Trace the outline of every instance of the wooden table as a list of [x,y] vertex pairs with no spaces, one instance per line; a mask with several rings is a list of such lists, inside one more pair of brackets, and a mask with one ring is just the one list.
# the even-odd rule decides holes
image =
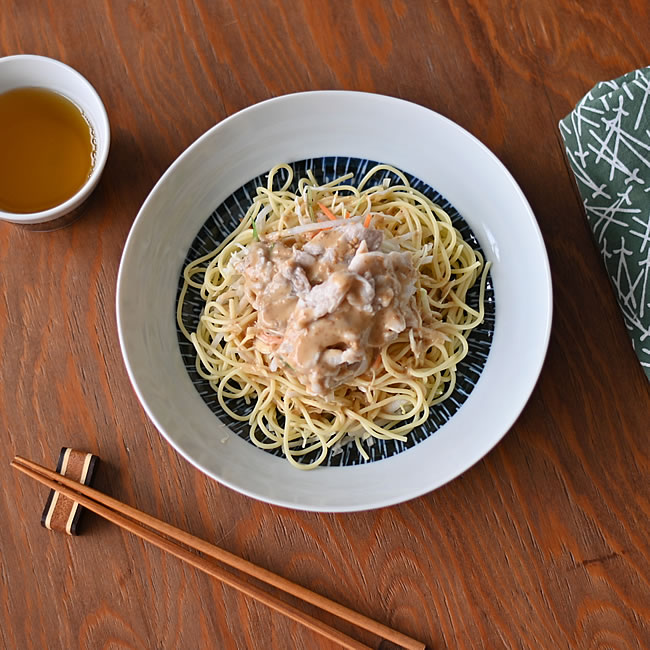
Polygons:
[[[556,124],[596,81],[613,78],[649,63],[650,11],[647,1],[491,0],[292,2],[288,0],[67,1],[63,3],[3,0],[0,12],[0,55],[35,53],[58,58],[76,68],[94,84],[106,104],[113,130],[112,149],[102,181],[83,219],[58,232],[34,233],[9,224],[0,224],[1,457],[0,468],[0,646],[8,648],[334,648],[331,644],[91,515],[82,536],[74,538],[48,532],[38,524],[47,491],[7,467],[16,452],[52,466],[62,444],[95,452],[103,459],[96,486],[125,501],[426,642],[430,648],[650,648],[649,386],[635,357],[564,159]],[[333,515],[296,512],[255,502],[208,479],[172,451],[147,419],[128,381],[118,345],[114,308],[116,275],[125,238],[141,203],[163,171],[196,138],[216,122],[257,101],[290,92],[333,88],[386,93],[430,107],[462,125],[489,146],[515,175],[535,211],[548,248],[554,283],[554,323],[548,356],[536,390],[514,428],[487,457],[451,484],[409,503],[373,512]],[[360,639],[376,647],[378,640],[361,634]]]

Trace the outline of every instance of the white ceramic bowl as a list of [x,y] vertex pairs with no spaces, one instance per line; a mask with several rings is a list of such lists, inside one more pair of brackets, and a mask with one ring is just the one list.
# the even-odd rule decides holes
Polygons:
[[102,174],[108,155],[110,144],[110,126],[104,106],[99,96],[91,84],[79,72],[59,61],[38,55],[17,55],[0,58],[0,94],[20,87],[37,87],[49,89],[66,97],[79,107],[91,125],[95,139],[95,163],[88,179],[78,192],[63,203],[50,209],[32,213],[17,214],[0,210],[0,219],[24,225],[44,224],[42,229],[49,229],[69,222],[73,214],[90,195],[95,188]]
[[[550,332],[552,301],[550,271],[542,237],[530,207],[513,178],[495,156],[473,136],[444,117],[418,105],[389,97],[355,92],[325,91],[282,96],[247,108],[216,125],[188,148],[163,175],[141,208],[127,240],[117,281],[117,316],[120,341],[128,373],[144,409],[163,436],[191,463],[223,484],[252,497],[283,506],[316,511],[354,511],[390,505],[421,495],[455,478],[484,456],[511,427],[533,390],[545,356]],[[176,292],[183,261],[197,232],[215,207],[247,181],[281,162],[331,155],[352,156],[387,162],[415,175],[443,194],[464,215],[491,262],[496,304],[496,322],[491,351],[479,381],[460,410],[434,434],[411,449],[381,461],[353,467],[326,467],[307,472],[294,469],[286,460],[268,454],[228,431],[208,408],[192,384],[180,356],[175,323]]]

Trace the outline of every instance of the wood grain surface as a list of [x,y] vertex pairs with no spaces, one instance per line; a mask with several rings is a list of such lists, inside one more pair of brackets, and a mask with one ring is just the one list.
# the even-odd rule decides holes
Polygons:
[[[113,130],[112,149],[102,181],[81,219],[65,229],[43,234],[0,223],[0,646],[11,649],[335,648],[332,644],[90,515],[77,539],[46,531],[38,523],[47,491],[8,469],[16,452],[53,467],[61,445],[95,452],[102,460],[95,487],[426,642],[429,648],[650,648],[650,520],[649,459],[650,401],[648,384],[636,360],[563,157],[556,124],[594,84],[650,63],[650,6],[646,0],[547,0],[317,1],[265,0],[54,1],[0,0],[0,54],[33,53],[59,58],[90,79],[105,102]],[[547,245],[554,282],[554,321],[547,361],[531,400],[512,430],[488,456],[451,484],[411,502],[373,512],[334,515],[297,512],[261,504],[210,481],[170,449],[147,419],[129,383],[119,351],[114,308],[116,275],[125,239],[141,203],[163,171],[199,135],[226,116],[260,100],[295,91],[333,88],[386,93],[428,106],[464,126],[493,150],[515,176],[535,211]],[[375,648],[379,640],[341,627]]]

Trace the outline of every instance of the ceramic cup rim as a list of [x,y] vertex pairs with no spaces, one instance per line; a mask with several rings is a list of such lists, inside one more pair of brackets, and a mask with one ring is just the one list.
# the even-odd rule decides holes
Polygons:
[[[4,66],[23,61],[29,61],[53,69],[81,83],[88,101],[81,101],[76,97],[71,97],[53,80],[37,85],[63,95],[81,108],[86,108],[82,104],[94,103],[94,119],[89,118],[97,139],[95,164],[88,178],[82,187],[72,196],[65,201],[49,209],[30,213],[17,213],[0,210],[0,220],[21,224],[35,224],[48,222],[60,218],[78,208],[90,195],[99,181],[107,160],[110,147],[110,126],[108,116],[104,105],[99,95],[91,83],[80,73],[70,66],[58,60],[40,55],[28,54],[19,54],[0,58],[0,82],[2,79]],[[30,83],[23,86],[14,87],[29,87]]]

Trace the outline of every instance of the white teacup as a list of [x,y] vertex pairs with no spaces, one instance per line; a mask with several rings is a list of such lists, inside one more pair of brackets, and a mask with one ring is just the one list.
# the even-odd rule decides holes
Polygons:
[[13,213],[0,210],[0,219],[28,226],[34,229],[48,230],[63,226],[72,221],[76,217],[81,206],[95,188],[103,171],[108,155],[110,143],[110,127],[105,108],[98,94],[90,83],[79,72],[59,61],[38,55],[16,55],[0,58],[0,94],[17,88],[28,87],[39,87],[54,91],[66,97],[80,108],[91,126],[95,140],[95,149],[94,164],[88,179],[82,187],[71,197],[61,204],[46,210],[30,213]]

